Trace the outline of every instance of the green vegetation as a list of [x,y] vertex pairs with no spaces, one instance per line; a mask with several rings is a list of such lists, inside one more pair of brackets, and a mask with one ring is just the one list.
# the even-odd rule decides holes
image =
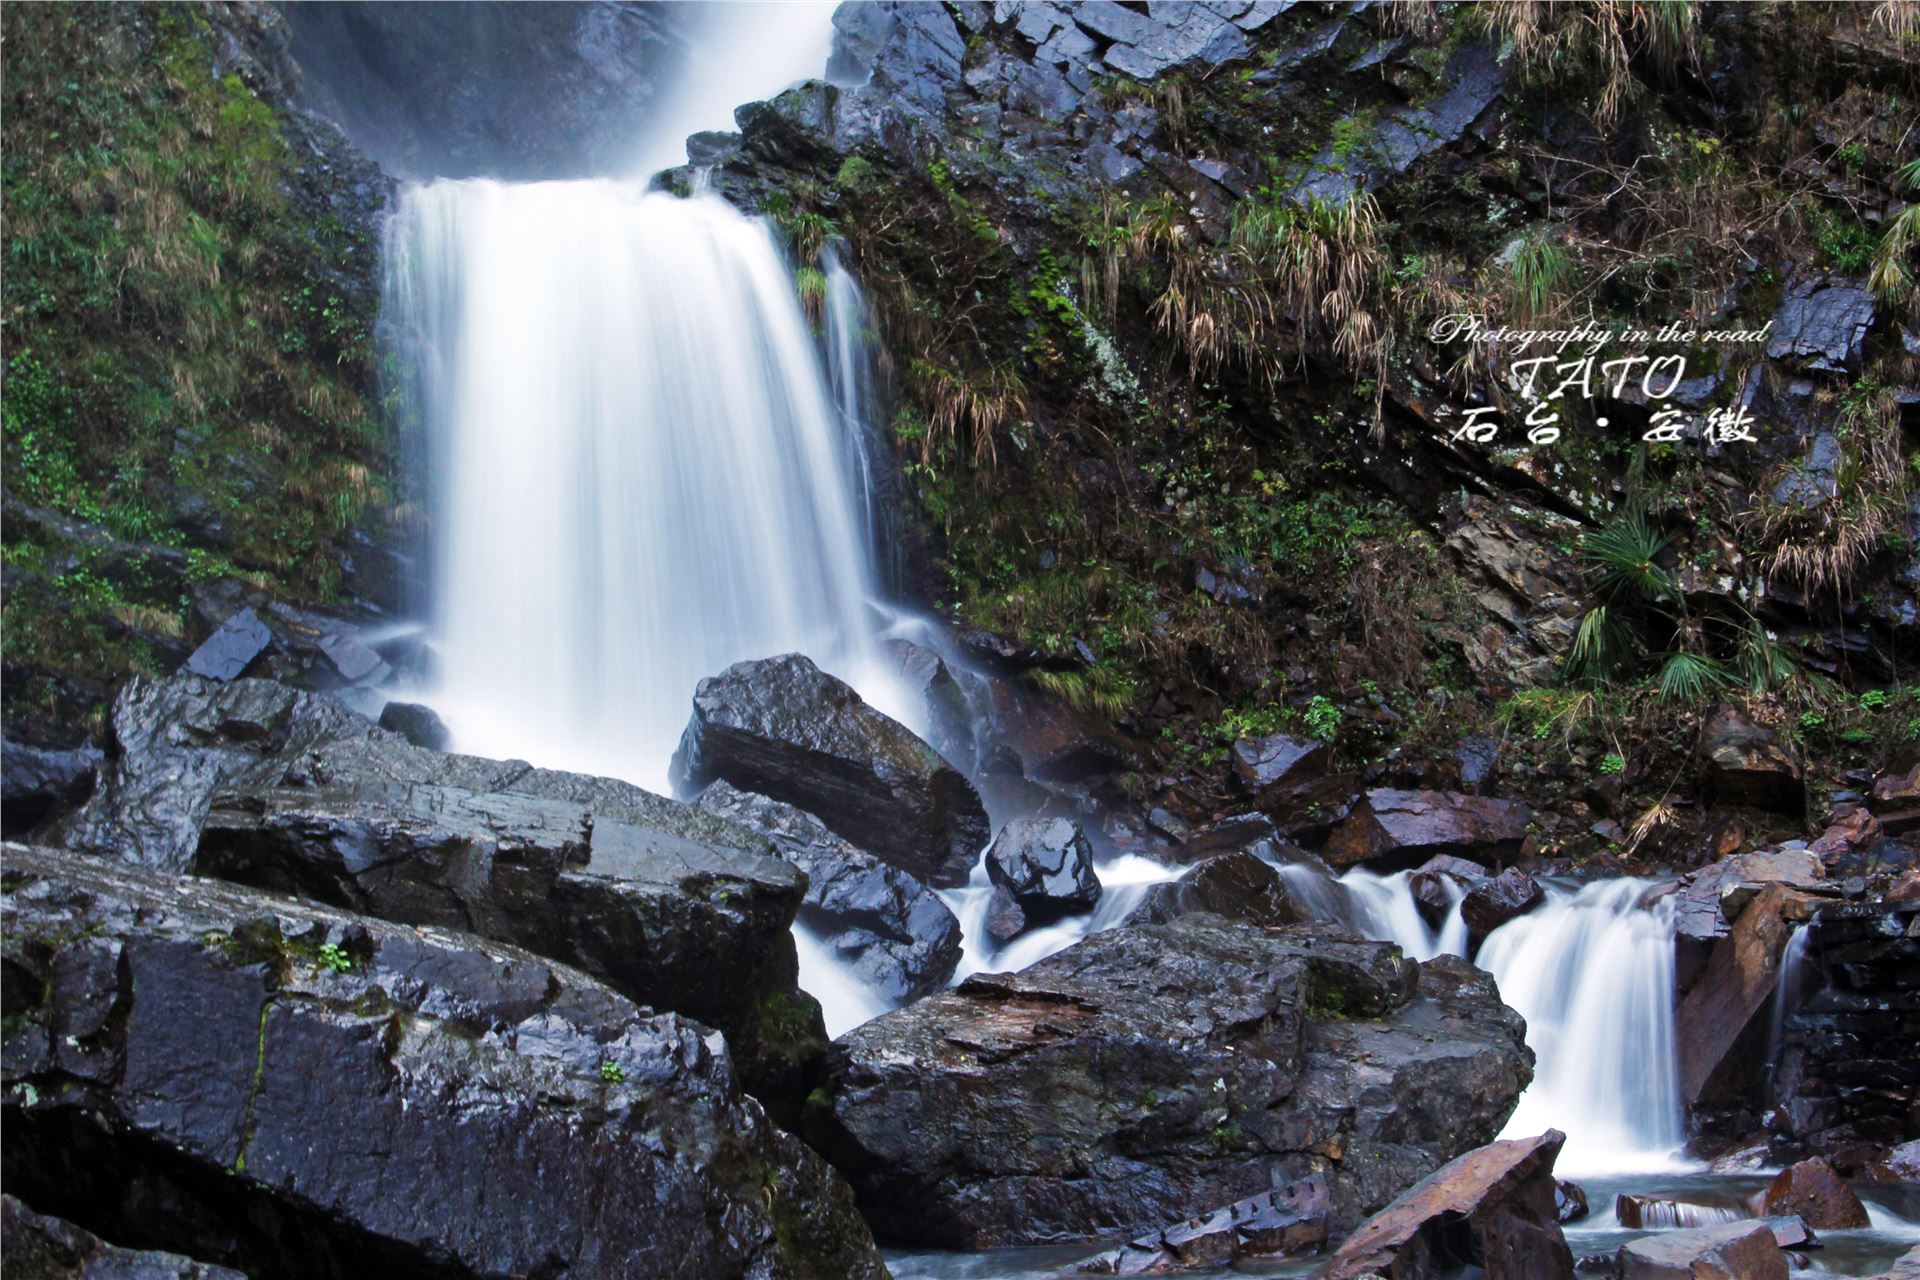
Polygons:
[[[183,633],[178,552],[190,548],[201,570],[230,567],[294,598],[327,599],[340,585],[344,534],[383,521],[395,502],[385,474],[388,443],[373,400],[372,310],[370,282],[376,249],[367,233],[304,201],[299,161],[282,136],[282,118],[235,74],[212,75],[205,16],[185,6],[131,5],[9,6],[5,12],[4,194],[8,226],[2,299],[7,353],[3,432],[9,492],[18,502],[95,525],[127,546],[69,538],[51,521],[10,527],[6,556],[13,582],[4,610],[10,660],[102,684],[155,664],[153,650]],[[41,695],[32,681],[8,689],[9,707]]]
[[626,1078],[624,1068],[618,1063],[610,1060],[601,1062],[598,1069],[600,1077],[604,1082],[616,1084],[624,1082]]
[[336,973],[346,973],[352,971],[353,963],[351,956],[337,944],[326,943],[319,946],[316,961],[318,967]]

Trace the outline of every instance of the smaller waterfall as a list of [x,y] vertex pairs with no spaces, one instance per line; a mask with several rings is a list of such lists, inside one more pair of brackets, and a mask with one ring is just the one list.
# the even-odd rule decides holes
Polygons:
[[1503,1000],[1526,1018],[1528,1042],[1536,1054],[1535,1078],[1507,1124],[1503,1136],[1533,1135],[1555,1126],[1569,1134],[1559,1165],[1570,1172],[1597,1172],[1677,1166],[1686,1131],[1678,1084],[1674,1032],[1674,917],[1671,897],[1642,906],[1652,881],[1624,878],[1591,883],[1572,893],[1553,891],[1547,904],[1495,930],[1482,945],[1476,962],[1496,978]]
[[1339,920],[1365,936],[1395,942],[1411,957],[1424,961],[1442,954],[1465,955],[1468,937],[1459,909],[1466,891],[1451,878],[1440,878],[1449,902],[1448,912],[1437,929],[1430,926],[1420,912],[1409,883],[1414,872],[1404,871],[1383,876],[1357,867],[1335,880],[1325,868],[1312,863],[1272,861],[1297,901],[1320,917]]
[[855,276],[844,267],[833,244],[821,250],[820,263],[825,282],[825,340],[829,383],[842,422],[841,437],[849,451],[845,473],[855,478],[866,524],[867,542],[876,557],[875,571],[883,588],[899,587],[904,577],[899,551],[901,545],[888,516],[888,504],[880,483],[886,447],[877,430],[876,410],[879,406],[873,357],[873,317],[869,303]]
[[1782,951],[1772,999],[1768,1057],[1766,1098],[1771,1102],[1777,1101],[1777,1085],[1785,1054],[1785,1020],[1797,1007],[1804,993],[1805,956],[1810,935],[1807,925],[1799,924],[1794,927]]

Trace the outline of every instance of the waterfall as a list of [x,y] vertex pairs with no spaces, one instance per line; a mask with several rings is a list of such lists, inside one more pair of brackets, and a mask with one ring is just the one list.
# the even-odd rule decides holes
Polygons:
[[1548,903],[1492,932],[1482,945],[1476,962],[1495,977],[1503,1000],[1527,1019],[1527,1041],[1536,1054],[1535,1075],[1502,1135],[1529,1136],[1557,1126],[1569,1135],[1558,1167],[1584,1173],[1676,1167],[1686,1132],[1678,1082],[1674,1034],[1674,916],[1671,896],[1642,906],[1655,881],[1624,878],[1594,882],[1571,893],[1552,889]]
[[[1495,978],[1503,1000],[1523,1015],[1536,1061],[1535,1077],[1506,1126],[1503,1136],[1531,1136],[1553,1126],[1569,1134],[1559,1167],[1590,1173],[1683,1167],[1676,1154],[1686,1137],[1674,1042],[1673,905],[1670,897],[1643,906],[1655,881],[1614,878],[1570,891],[1549,885],[1547,903],[1491,932],[1474,960]],[[1411,891],[1409,871],[1384,876],[1356,867],[1337,878],[1320,862],[1269,858],[1302,908],[1341,922],[1367,936],[1395,942],[1416,959],[1467,952],[1468,935],[1460,910],[1464,889],[1442,877],[1448,907],[1437,928],[1422,917]]]
[[875,574],[847,439],[791,276],[767,228],[714,197],[679,199],[610,180],[513,184],[474,180],[436,182],[404,191],[389,231],[387,316],[418,373],[417,400],[429,436],[434,587],[431,626],[441,667],[433,696],[458,749],[616,775],[659,790],[697,682],[736,661],[799,650],[893,711],[868,612]]
[[1772,1105],[1780,1102],[1778,1085],[1785,1058],[1785,1021],[1798,1006],[1803,994],[1805,958],[1810,934],[1808,926],[1803,923],[1794,926],[1781,954],[1772,998],[1765,1098]]
[[878,581],[886,588],[898,587],[905,577],[880,475],[886,447],[878,434],[874,410],[877,402],[871,336],[873,317],[866,296],[854,275],[843,266],[837,249],[829,243],[820,253],[825,286],[825,334],[828,372],[833,398],[841,419],[842,438],[849,448],[849,470],[857,479],[859,501],[865,517],[867,544],[876,550]]

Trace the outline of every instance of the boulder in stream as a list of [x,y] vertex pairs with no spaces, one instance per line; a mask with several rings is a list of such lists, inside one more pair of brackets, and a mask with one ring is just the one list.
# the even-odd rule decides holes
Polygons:
[[1496,929],[1544,904],[1546,900],[1545,890],[1521,867],[1509,867],[1496,876],[1474,885],[1469,889],[1461,903],[1462,918],[1467,926],[1471,945],[1476,946]]
[[1527,837],[1532,810],[1522,802],[1443,791],[1414,791],[1379,788],[1368,791],[1349,816],[1333,830],[1322,853],[1329,863],[1342,868],[1362,863],[1383,871],[1416,867],[1436,855],[1447,854],[1501,866],[1517,858]]
[[1453,956],[1418,965],[1390,944],[1359,939],[1321,921],[1269,930],[1192,915],[1169,924],[1132,926],[1097,933],[1017,974],[975,974],[955,989],[884,1015],[838,1040],[828,1081],[810,1099],[802,1130],[849,1177],[878,1236],[901,1244],[969,1248],[1146,1233],[1207,1205],[1226,1204],[1317,1175],[1327,1180],[1330,1230],[1347,1229],[1463,1150],[1493,1138],[1533,1073],[1520,1018],[1501,1004],[1490,977]]
[[1499,1140],[1460,1156],[1412,1187],[1355,1231],[1315,1275],[1315,1280],[1359,1280],[1371,1276],[1389,1276],[1396,1280],[1441,1280],[1471,1266],[1488,1280],[1572,1280],[1573,1258],[1559,1224],[1552,1168],[1565,1136],[1550,1129],[1538,1138]]
[[1812,1227],[1820,1230],[1864,1228],[1871,1225],[1868,1213],[1860,1199],[1826,1160],[1816,1157],[1798,1162],[1776,1174],[1762,1195],[1763,1212],[1770,1215],[1797,1214]]
[[1089,911],[1098,901],[1103,890],[1095,873],[1092,846],[1078,823],[1068,818],[1030,818],[1012,820],[1005,824],[986,852],[986,867],[990,882],[1009,891],[1030,923],[1045,923],[1066,915]]
[[1175,880],[1151,886],[1126,921],[1131,924],[1166,923],[1183,915],[1205,914],[1256,925],[1277,926],[1298,923],[1312,915],[1293,899],[1286,882],[1274,867],[1249,849],[1214,856],[1194,865]]
[[961,925],[942,899],[918,880],[833,834],[818,819],[788,804],[743,792],[720,780],[699,794],[697,809],[744,825],[770,838],[777,853],[806,873],[807,887],[798,915],[799,923],[819,936],[858,979],[897,1004],[942,989],[959,962],[962,946]]
[[1615,1274],[1618,1280],[1786,1280],[1790,1267],[1768,1224],[1757,1219],[1711,1226],[1665,1231],[1623,1244],[1615,1256]]
[[693,795],[720,778],[741,790],[768,796],[812,813],[838,835],[936,888],[963,886],[991,833],[984,807],[969,781],[907,728],[865,703],[857,692],[798,653],[779,657],[738,663],[700,682],[693,700],[693,713],[673,760],[672,775],[682,794]]
[[108,1239],[173,1250],[253,1274],[316,1280],[344,1275],[507,1276],[885,1276],[884,1266],[840,1179],[740,1091],[720,1038],[675,1014],[653,1014],[580,972],[469,934],[396,925],[213,881],[171,876],[101,859],[8,845],[0,918],[5,930],[4,1175],[9,1192]]

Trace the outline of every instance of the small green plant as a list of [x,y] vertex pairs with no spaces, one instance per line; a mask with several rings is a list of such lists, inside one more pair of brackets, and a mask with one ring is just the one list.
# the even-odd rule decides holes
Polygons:
[[1240,1132],[1236,1126],[1225,1124],[1214,1126],[1210,1132],[1209,1137],[1219,1149],[1224,1150],[1231,1148],[1240,1136]]
[[609,1083],[621,1083],[625,1081],[626,1077],[624,1069],[620,1064],[609,1060],[601,1062],[598,1069],[602,1080]]
[[1304,712],[1304,720],[1310,735],[1323,742],[1332,742],[1337,735],[1343,716],[1340,708],[1323,695],[1314,695]]
[[1799,726],[1803,733],[1813,733],[1823,729],[1826,723],[1826,717],[1821,712],[1809,710],[1803,713],[1799,719]]
[[1599,764],[1599,770],[1602,775],[1609,776],[1617,775],[1623,772],[1625,767],[1625,761],[1623,756],[1616,752],[1610,752],[1603,756]]
[[319,967],[337,973],[350,972],[353,966],[352,957],[343,949],[335,943],[325,943],[318,948],[316,963]]
[[1859,704],[1863,709],[1871,711],[1879,710],[1887,706],[1889,702],[1889,695],[1883,690],[1874,689],[1863,692],[1859,698]]

